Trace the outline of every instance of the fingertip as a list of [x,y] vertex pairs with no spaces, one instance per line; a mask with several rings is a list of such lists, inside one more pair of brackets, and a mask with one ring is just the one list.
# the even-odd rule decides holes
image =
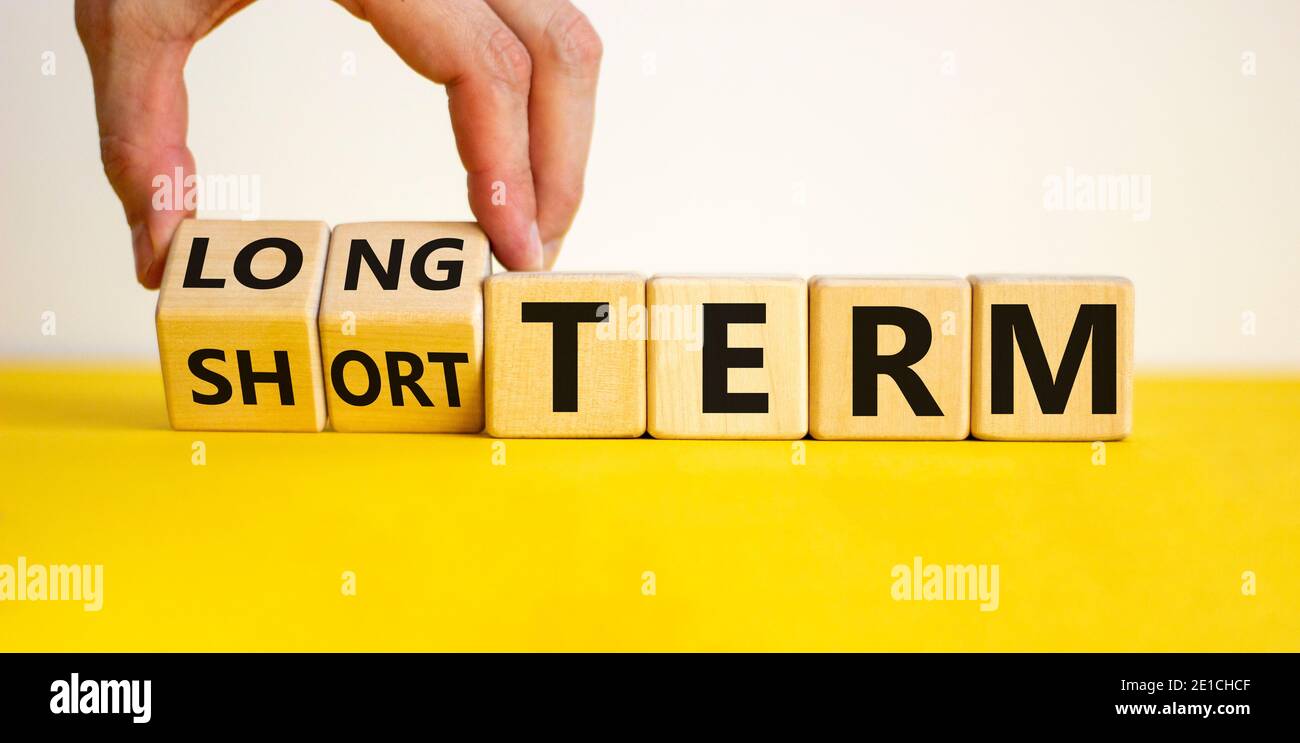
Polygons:
[[154,262],[154,251],[149,232],[144,224],[131,225],[132,247],[137,281],[143,286],[148,287],[148,278]]
[[520,238],[492,239],[492,251],[504,268],[513,271],[540,271],[545,269],[544,249],[541,241],[539,227],[534,221],[524,236]]
[[557,238],[544,244],[544,263],[546,271],[552,270],[558,258],[563,243],[563,239]]
[[166,263],[164,259],[158,259],[153,262],[144,273],[140,280],[141,285],[146,289],[155,290],[160,288]]
[[137,279],[142,286],[149,289],[156,289],[160,287],[171,240],[180,222],[190,214],[177,211],[162,211],[152,215],[146,220],[147,226],[132,227],[133,246],[136,261]]
[[542,271],[544,255],[536,211],[536,203],[532,185],[532,173],[526,169],[512,172],[471,173],[468,178],[468,196],[471,209],[489,238],[493,253],[503,267],[516,271]]

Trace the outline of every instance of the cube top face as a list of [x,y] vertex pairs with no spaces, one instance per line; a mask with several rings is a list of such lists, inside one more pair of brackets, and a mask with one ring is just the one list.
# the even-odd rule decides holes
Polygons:
[[803,278],[779,276],[656,276],[647,282],[649,321],[648,429],[656,438],[747,439],[801,439],[808,431],[808,287]]
[[319,318],[326,394],[332,427],[343,432],[477,432],[483,429],[483,337],[482,282],[492,269],[488,238],[474,222],[377,222],[338,225],[333,230]]
[[232,318],[237,314],[244,317],[315,317],[319,304],[329,239],[329,227],[320,221],[255,221],[186,219],[181,223],[172,242],[162,280],[157,310],[159,316]]
[[615,438],[640,436],[646,429],[645,280],[637,274],[572,274],[539,272],[496,274],[485,283],[486,332],[486,430],[495,437]]
[[1033,276],[995,275],[971,277],[974,337],[972,344],[972,433],[978,438],[992,440],[1116,440],[1131,433],[1134,307],[1134,288],[1127,278],[1100,276]]
[[1114,285],[1132,287],[1132,281],[1125,277],[1109,275],[1033,274],[996,273],[998,274],[977,274],[969,276],[968,280],[973,286],[978,285],[988,286],[1000,284],[1041,286],[1048,285],[1057,285],[1069,287],[1075,287],[1083,285]]
[[215,221],[187,219],[179,226],[165,269],[156,314],[159,348],[169,417],[174,428],[188,430],[320,431],[326,416],[316,320],[326,256],[329,230],[323,222]]
[[322,314],[334,315],[348,310],[377,322],[403,323],[419,319],[432,321],[443,315],[461,319],[468,312],[481,311],[481,284],[492,271],[489,240],[477,224],[468,222],[376,222],[337,225],[332,233],[321,308]]
[[971,313],[971,288],[966,279],[954,277],[872,277],[818,276],[809,281],[810,373],[810,432],[817,439],[960,440],[969,435]]
[[574,287],[597,283],[614,283],[645,282],[644,277],[634,272],[567,272],[545,271],[511,271],[493,276],[491,281],[496,284],[515,283],[522,285],[536,285],[540,282],[549,282],[553,286],[559,287],[564,286]]
[[811,277],[808,281],[810,289],[817,288],[834,288],[838,287],[857,288],[864,286],[877,286],[924,287],[930,286],[945,287],[969,287],[969,282],[965,277],[943,275],[842,275],[819,275]]
[[700,273],[696,274],[684,273],[682,274],[655,274],[649,281],[658,283],[662,286],[690,286],[706,283],[716,286],[747,285],[797,285],[806,288],[807,280],[792,274],[716,274]]

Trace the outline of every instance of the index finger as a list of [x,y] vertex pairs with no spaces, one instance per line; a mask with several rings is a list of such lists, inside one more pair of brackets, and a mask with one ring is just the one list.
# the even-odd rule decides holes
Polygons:
[[533,64],[529,109],[530,133],[530,154],[538,203],[538,218],[547,267],[552,266],[581,201],[594,120],[596,86],[603,49],[598,35],[584,14],[567,0],[487,0],[489,4],[507,25],[511,27],[529,49]]
[[477,0],[451,0],[439,3],[373,0],[364,4],[364,14],[380,35],[416,72],[447,87],[451,119],[461,160],[467,172],[470,205],[492,244],[494,252],[503,265],[512,270],[538,270],[544,263],[529,150],[528,101],[532,66],[526,47],[487,5]]

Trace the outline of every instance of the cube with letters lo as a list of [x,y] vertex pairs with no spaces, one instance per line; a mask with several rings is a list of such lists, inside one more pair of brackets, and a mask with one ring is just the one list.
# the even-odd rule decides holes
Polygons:
[[186,219],[177,229],[167,260],[156,310],[156,323],[168,413],[174,429],[189,430],[321,431],[326,418],[316,321],[329,236],[327,224],[314,221],[231,221]]
[[482,284],[491,271],[491,255],[487,237],[475,223],[385,222],[337,225],[333,231],[319,318],[326,395],[332,428],[339,431],[446,432],[477,432],[483,429],[483,333]]
[[817,276],[810,281],[810,431],[817,439],[958,440],[969,435],[971,289],[965,278]]
[[1115,277],[986,275],[970,277],[973,290],[973,332],[972,432],[977,438],[993,440],[1111,440],[1123,438],[1131,432],[1132,398],[1134,291],[1130,280]]
[[646,389],[644,279],[636,274],[511,273],[494,275],[486,283],[484,301],[487,315],[486,398],[487,432],[496,437],[637,437],[645,432]]
[[799,439],[808,431],[808,343],[807,284],[802,278],[778,276],[655,276],[646,284],[649,315],[648,430],[656,438],[701,439]]

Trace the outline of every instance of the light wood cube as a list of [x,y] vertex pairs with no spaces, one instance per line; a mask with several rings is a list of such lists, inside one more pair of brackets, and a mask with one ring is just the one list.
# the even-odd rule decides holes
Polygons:
[[606,438],[635,437],[644,434],[646,423],[645,279],[633,274],[510,273],[494,275],[486,282],[484,300],[487,315],[486,374],[487,431],[495,437]]
[[825,439],[961,440],[969,435],[971,287],[965,278],[818,276],[809,281],[810,321],[810,427],[813,438]]
[[808,347],[807,282],[795,277],[758,277],[656,276],[646,283],[650,320],[648,395],[648,431],[656,438],[705,439],[798,439],[806,435],[808,427]]
[[993,440],[1116,440],[1131,432],[1132,398],[1134,289],[1126,278],[990,275],[970,277],[973,289],[973,386],[972,431],[977,438]]
[[254,221],[212,221],[187,219],[177,229],[165,268],[155,317],[168,412],[173,428],[188,430],[321,431],[326,417],[316,321],[330,229],[322,222]]
[[327,399],[332,428],[339,431],[477,432],[483,429],[483,332],[482,283],[491,271],[490,247],[484,232],[474,223],[388,222],[337,225],[333,230],[319,318]]

